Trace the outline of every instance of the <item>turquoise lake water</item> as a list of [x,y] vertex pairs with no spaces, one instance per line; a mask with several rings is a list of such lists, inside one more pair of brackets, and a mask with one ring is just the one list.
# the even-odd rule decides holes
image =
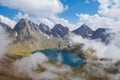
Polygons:
[[76,54],[66,50],[50,49],[44,49],[46,50],[41,50],[33,52],[33,53],[37,52],[41,52],[47,56],[48,58],[53,60],[59,63],[66,64],[72,66],[81,66],[83,62],[85,59],[84,58],[77,55]]

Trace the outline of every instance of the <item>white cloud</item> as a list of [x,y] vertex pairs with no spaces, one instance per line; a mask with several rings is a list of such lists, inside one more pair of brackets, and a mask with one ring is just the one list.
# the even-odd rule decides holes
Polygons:
[[89,0],[85,0],[86,3],[89,3]]
[[5,55],[7,51],[7,47],[9,42],[6,36],[4,29],[0,26],[0,59],[4,58],[4,54]]
[[57,14],[61,13],[62,12],[67,9],[68,9],[68,6],[64,6],[61,2],[60,0],[35,0],[37,1],[31,0],[16,0],[8,1],[10,0],[3,1],[5,0],[0,0],[0,4],[4,6],[8,6],[7,7],[19,10],[21,11],[16,15],[15,15],[14,19],[18,20],[22,18],[26,18],[38,24],[42,23],[41,22],[46,24],[50,26],[52,28],[54,25],[59,23],[64,25],[65,26],[69,27],[71,30],[75,28],[73,27],[76,27],[76,25],[72,24],[67,20],[63,18],[58,17]]
[[[77,14],[77,17],[78,15],[80,19],[78,23],[76,24],[78,25],[72,24],[67,20],[63,18],[58,17],[57,14],[61,13],[63,11],[69,7],[65,7],[60,1],[61,0],[40,0],[42,1],[36,0],[37,1],[31,0],[32,1],[26,0],[13,0],[14,2],[13,4],[13,2],[8,0],[4,1],[5,0],[0,0],[0,4],[4,6],[7,6],[11,8],[17,9],[21,11],[22,11],[22,13],[20,12],[14,17],[17,19],[25,18],[29,19],[38,24],[42,23],[41,22],[46,24],[50,26],[52,28],[55,24],[60,23],[70,28],[70,30],[76,29],[78,27],[83,24],[87,24],[89,26],[94,30],[100,27],[108,28],[107,27],[114,29],[115,31],[117,30],[119,31],[120,29],[118,25],[120,25],[120,1],[118,0],[98,0],[99,4],[100,2],[98,13],[94,14],[95,15],[83,14]],[[89,2],[89,0],[84,0],[87,2]],[[95,1],[97,0],[92,0]],[[21,6],[22,5],[24,6]]]
[[28,15],[30,14],[18,12],[17,16],[16,14],[14,18],[16,20],[21,20],[19,19],[25,18],[32,21],[33,22],[39,25],[41,23],[47,24],[48,26],[52,28],[55,24],[48,18],[43,18],[30,16]]
[[7,0],[0,0],[0,4],[4,6],[5,6],[15,9],[19,10],[25,13],[29,13],[30,15],[42,17],[44,16],[45,17],[53,16],[57,14],[62,12],[68,8],[68,6],[64,6],[60,1],[61,0],[11,0],[13,1]]
[[[28,77],[34,80],[50,80],[48,79],[52,80],[57,79],[59,77],[65,76],[67,72],[68,73],[71,73],[71,69],[70,67],[65,65],[61,65],[61,67],[59,67],[53,63],[49,63],[49,59],[42,53],[38,52],[37,53],[30,55],[32,56],[21,58],[23,59],[18,60],[13,63],[13,68],[16,74],[19,74],[17,75],[21,77],[25,77],[29,78]],[[43,70],[42,72],[42,69],[45,69],[45,71]]]
[[71,30],[75,29],[76,27],[76,25],[69,22],[67,19],[61,18],[57,16],[52,16],[52,17],[44,19],[45,18],[41,19],[40,18],[40,22],[47,24],[48,24],[52,29],[54,25],[57,24],[61,24],[66,27],[67,27]]
[[[106,50],[107,46],[106,46],[101,42],[93,40],[85,39],[84,39],[80,36],[74,34],[70,35],[69,39],[70,41],[70,45],[78,44],[82,43],[85,44],[83,48],[83,50],[88,51],[90,50],[88,49],[92,49],[96,51],[94,52],[90,53],[92,52],[86,52],[89,54],[94,55],[95,54],[98,58],[102,58],[105,57],[104,52]],[[101,49],[102,49],[102,50],[101,51]]]
[[100,4],[98,12],[100,15],[106,16],[111,18],[115,18],[120,20],[120,14],[119,16],[120,12],[120,0],[98,0],[98,1]]
[[45,19],[40,19],[40,22],[46,24],[51,28],[54,28],[52,27],[56,24],[54,22],[47,18],[43,18]]
[[2,15],[0,15],[0,21],[8,25],[12,28],[13,28],[16,23],[16,21],[9,19],[9,18]]
[[120,31],[119,24],[120,26],[120,14],[119,16],[120,12],[120,0],[98,0],[98,1],[100,4],[99,8],[98,13],[94,14],[95,15],[83,14],[76,14],[80,19],[77,25],[79,25],[83,24],[83,23],[88,25],[89,26],[94,30],[100,27],[106,28],[110,28],[114,30],[115,31]]
[[[72,45],[80,43],[84,43],[85,44],[82,49],[86,51],[87,51],[88,54],[92,55],[96,55],[96,57],[101,58],[106,58],[115,60],[119,60],[120,58],[120,36],[119,38],[120,33],[118,33],[115,35],[115,39],[114,37],[109,45],[106,45],[98,40],[94,40],[84,39],[80,36],[72,34],[72,36],[71,34],[69,38],[70,42],[71,46]],[[93,52],[89,51],[92,50],[91,49],[96,51]]]
[[10,0],[3,1],[5,0],[0,0],[0,4],[4,6],[8,6],[7,7],[19,10],[21,11],[19,13],[15,15],[14,19],[17,20],[21,19],[22,18],[26,18],[38,24],[42,23],[41,22],[46,24],[50,26],[51,28],[56,24],[61,23],[59,24],[63,24],[63,25],[68,27],[72,30],[76,25],[72,24],[67,20],[63,18],[60,18],[56,15],[62,12],[67,9],[68,9],[68,6],[64,6],[61,2],[60,0],[35,0],[37,1],[31,0],[16,0],[8,1]]
[[78,24],[76,25],[80,25],[84,23],[85,24],[89,26],[91,27],[89,28],[92,28],[94,30],[100,27],[103,28],[110,28],[114,30],[115,32],[116,30],[119,31],[120,29],[118,25],[120,25],[120,20],[117,20],[117,22],[114,18],[104,17],[97,14],[91,16],[88,14],[79,14],[81,15],[76,14],[79,16],[80,20]]
[[24,18],[25,18],[29,19],[30,17],[27,13],[23,14],[20,12],[17,13],[19,14],[15,15],[14,19],[17,20]]
[[52,16],[48,18],[43,17],[45,18],[43,18],[30,16],[26,13],[25,14],[20,12],[16,15],[15,15],[14,19],[17,20],[18,20],[22,18],[27,18],[27,19],[32,21],[38,24],[39,25],[41,23],[47,24],[50,28],[53,28],[55,24],[61,24],[67,27],[71,30],[75,29],[76,27],[76,25],[75,24],[71,24],[67,19],[61,18],[57,16]]
[[86,3],[90,3],[90,1],[97,1],[95,0],[85,0]]
[[77,27],[76,26],[75,24],[72,24],[66,19],[54,16],[52,18],[51,16],[51,20],[55,23],[53,24],[62,24],[62,25],[67,27],[71,30],[72,30]]

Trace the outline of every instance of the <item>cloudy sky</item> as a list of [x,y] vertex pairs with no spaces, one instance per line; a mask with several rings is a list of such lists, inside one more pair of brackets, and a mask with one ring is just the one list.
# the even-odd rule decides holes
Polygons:
[[60,23],[68,27],[72,30],[78,27],[83,24],[89,25],[94,31],[97,27],[111,28],[115,30],[120,30],[119,28],[120,22],[120,0],[0,0],[0,20],[6,23],[12,27],[22,18],[26,18],[38,24],[42,23],[40,22],[47,24],[51,27],[53,27],[55,24]]

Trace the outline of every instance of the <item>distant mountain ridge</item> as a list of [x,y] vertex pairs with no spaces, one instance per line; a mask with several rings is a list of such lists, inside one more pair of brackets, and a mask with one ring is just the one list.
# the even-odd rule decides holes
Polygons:
[[56,37],[63,38],[65,37],[65,35],[69,34],[70,31],[69,28],[64,26],[60,24],[56,24],[51,30],[52,35]]
[[111,34],[112,33],[106,32],[110,29],[103,28],[99,28],[94,31],[87,25],[85,24],[82,25],[78,28],[72,31],[70,31],[68,27],[66,27],[61,24],[56,24],[52,29],[47,25],[42,23],[39,25],[36,24],[31,21],[29,21],[26,19],[21,19],[15,26],[12,30],[7,24],[3,23],[0,22],[0,25],[4,28],[5,28],[6,31],[12,33],[12,36],[15,36],[12,38],[16,38],[16,41],[20,41],[33,40],[42,40],[43,42],[48,40],[49,43],[49,39],[47,39],[52,37],[53,38],[61,39],[60,38],[64,40],[64,39],[66,36],[69,37],[68,35],[71,33],[75,33],[74,34],[82,36],[83,38],[96,39],[100,39],[101,41],[107,43],[105,42],[109,42],[109,40],[108,40]]
[[87,25],[84,24],[80,26],[80,27],[73,31],[72,32],[78,35],[80,35],[84,38],[88,38],[92,36],[93,32],[92,29],[87,26]]
[[0,21],[0,26],[4,28],[2,29],[6,29],[4,30],[9,33],[10,32],[12,31],[12,28],[6,24]]
[[94,39],[98,39],[103,42],[105,43],[109,43],[110,41],[111,36],[115,34],[109,31],[112,29],[106,28],[99,28],[94,31],[88,26],[84,24],[82,25],[77,29],[73,31],[71,31],[75,34],[82,36],[84,38],[88,38],[94,40]]
[[48,35],[51,35],[52,34],[51,31],[50,27],[48,25],[41,23],[39,26],[40,31]]
[[91,39],[101,39],[102,42],[107,42],[105,43],[109,42],[109,39],[111,35],[112,34],[107,32],[111,29],[105,28],[98,28],[92,35]]

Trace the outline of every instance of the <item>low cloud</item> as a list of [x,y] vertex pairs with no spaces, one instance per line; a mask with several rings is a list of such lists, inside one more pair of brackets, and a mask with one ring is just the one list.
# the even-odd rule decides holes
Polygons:
[[7,51],[8,42],[9,42],[7,37],[6,36],[4,29],[0,26],[0,59],[4,58],[5,55]]
[[61,78],[66,75],[72,72],[71,71],[71,70],[69,66],[66,66],[58,64],[59,65],[58,67],[56,63],[50,63],[49,60],[43,53],[37,52],[37,53],[30,55],[32,56],[21,58],[23,59],[18,60],[13,63],[13,69],[16,75],[19,75],[25,78],[30,78],[34,80],[46,79],[44,80],[52,79],[52,80],[54,79]]
[[98,40],[94,40],[84,39],[80,36],[73,34],[70,36],[70,44],[72,45],[80,43],[83,43],[84,45],[82,49],[86,51],[90,50],[91,49],[96,51],[91,53],[92,52],[88,53],[90,52],[87,53],[93,55],[95,54],[97,57],[98,58],[105,58],[109,59],[118,60],[120,59],[120,52],[119,54],[120,50],[120,38],[118,37],[120,34],[120,33],[116,33],[115,37],[111,39],[111,43],[107,45],[106,45],[102,42]]
[[0,15],[0,21],[8,25],[12,28],[15,26],[16,22],[17,21],[12,20],[9,18],[2,15]]

